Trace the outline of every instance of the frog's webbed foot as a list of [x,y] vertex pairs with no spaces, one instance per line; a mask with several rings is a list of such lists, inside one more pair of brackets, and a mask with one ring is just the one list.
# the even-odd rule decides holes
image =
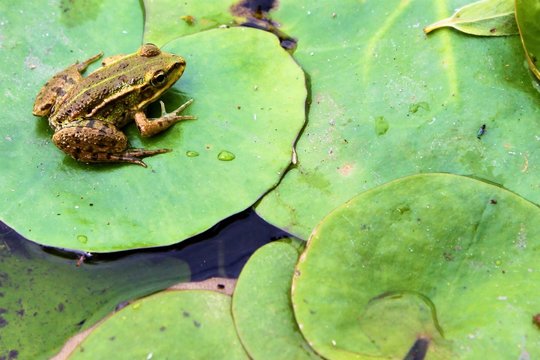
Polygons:
[[107,122],[96,120],[78,120],[67,124],[56,132],[53,136],[53,141],[57,147],[75,159],[82,162],[125,162],[140,165],[146,168],[146,164],[141,159],[146,157],[172,151],[168,149],[162,149],[148,150],[144,149],[128,148],[128,141],[126,136],[113,125]]
[[165,130],[177,122],[184,120],[193,120],[197,117],[190,115],[177,115],[190,105],[194,99],[190,99],[172,112],[167,113],[164,104],[161,100],[160,103],[162,112],[161,117],[148,119],[143,111],[135,112],[134,118],[138,128],[142,136],[147,137],[152,136],[160,132]]

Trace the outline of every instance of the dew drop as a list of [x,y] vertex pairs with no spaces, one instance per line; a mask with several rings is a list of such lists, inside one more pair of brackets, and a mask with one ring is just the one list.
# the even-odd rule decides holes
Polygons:
[[224,150],[219,153],[217,157],[219,161],[231,161],[235,159],[235,155],[233,153]]
[[199,156],[199,153],[196,151],[186,151],[186,156],[191,157],[195,157]]
[[77,238],[78,241],[83,244],[86,244],[88,240],[88,237],[84,235],[78,235]]

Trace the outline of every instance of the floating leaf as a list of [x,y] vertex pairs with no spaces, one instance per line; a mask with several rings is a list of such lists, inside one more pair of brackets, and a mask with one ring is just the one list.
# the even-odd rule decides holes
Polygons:
[[250,357],[254,359],[319,359],[303,338],[295,321],[290,298],[290,291],[294,267],[298,258],[298,251],[291,245],[281,242],[276,242],[266,245],[253,254],[240,275],[233,298],[233,314],[239,336]]
[[516,0],[516,18],[519,29],[520,35],[530,69],[539,80],[540,78],[540,2],[536,0]]
[[[104,50],[108,55],[136,50],[141,37],[142,17],[138,0],[95,9],[86,20],[73,27],[66,26],[61,20],[67,13],[59,9],[44,21],[41,8],[24,2],[10,5],[0,5],[0,14],[15,14],[2,34],[4,39],[0,48],[0,66],[11,70],[0,73],[3,95],[0,101],[6,121],[0,122],[0,186],[3,190],[0,205],[0,219],[27,238],[45,245],[99,252],[165,245],[181,241],[209,228],[221,220],[250,206],[279,181],[290,162],[293,144],[304,123],[306,90],[303,72],[272,34],[245,28],[216,29],[185,37],[167,44],[166,50],[185,56],[188,65],[183,77],[163,98],[169,111],[188,97],[196,99],[186,113],[196,114],[199,119],[178,124],[163,134],[149,139],[141,139],[133,123],[126,128],[132,147],[171,148],[172,152],[147,159],[148,169],[136,166],[113,164],[81,164],[66,156],[51,143],[52,132],[45,119],[32,117],[31,108],[36,94],[44,82],[63,67]],[[35,38],[36,34],[48,34],[47,40],[30,44],[25,38]],[[69,3],[57,0],[53,9]],[[114,14],[132,14],[139,16],[123,16],[120,21]],[[33,216],[24,215],[29,208]],[[217,158],[221,151],[223,161]]]
[[328,359],[403,358],[416,342],[427,342],[427,359],[443,359],[518,358],[524,354],[532,359],[540,356],[540,338],[538,329],[531,320],[539,312],[540,272],[537,265],[540,252],[540,209],[511,192],[477,180],[448,174],[423,174],[400,179],[360,194],[327,216],[314,231],[297,266],[293,283],[292,297],[296,318],[306,339],[319,354]]
[[[297,144],[298,164],[290,169],[277,187],[266,195],[255,210],[267,221],[305,239],[320,220],[329,212],[358,193],[403,176],[425,172],[446,172],[473,176],[497,183],[536,203],[540,203],[540,167],[532,165],[540,163],[539,140],[540,99],[537,90],[531,86],[531,75],[515,57],[522,50],[518,37],[483,38],[451,35],[447,31],[426,39],[422,31],[426,19],[438,17],[442,9],[451,9],[463,1],[427,1],[367,0],[362,2],[347,0],[332,3],[301,0],[282,0],[274,18],[283,26],[282,31],[300,38],[294,56],[310,76],[311,100],[307,124]],[[483,123],[487,126],[480,140],[476,136]],[[306,17],[310,21],[298,21]]]
[[98,326],[71,354],[70,359],[106,359],[114,353],[116,358],[135,359],[248,359],[237,336],[230,310],[231,300],[229,296],[210,291],[196,290],[162,292],[133,303],[113,315]]
[[499,36],[514,35],[518,33],[515,16],[514,4],[514,0],[482,0],[466,5],[459,9],[450,17],[437,22],[424,28],[426,34],[434,30],[444,27],[451,27],[468,34],[483,36]]

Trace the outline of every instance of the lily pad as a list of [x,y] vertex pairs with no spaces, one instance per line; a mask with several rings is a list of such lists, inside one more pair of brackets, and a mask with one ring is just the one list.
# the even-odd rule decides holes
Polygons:
[[292,298],[295,313],[300,329],[310,344],[319,354],[329,359],[402,358],[416,342],[427,344],[427,357],[431,359],[535,358],[540,356],[540,332],[531,319],[540,312],[537,296],[540,290],[540,272],[537,265],[540,248],[540,211],[539,207],[510,192],[493,185],[469,178],[447,174],[421,174],[397,180],[358,195],[328,215],[314,231],[298,263],[293,281]]
[[246,350],[252,359],[321,359],[313,351],[302,336],[294,318],[290,297],[290,291],[293,273],[299,254],[294,246],[281,242],[276,242],[266,245],[253,254],[241,273],[234,293],[232,310],[238,334]]
[[[540,203],[540,167],[533,165],[540,163],[540,95],[532,85],[530,73],[516,57],[522,50],[518,37],[485,38],[466,36],[456,32],[440,31],[426,37],[422,30],[426,25],[446,16],[466,2],[457,0],[429,1],[367,0],[362,2],[345,0],[334,3],[299,0],[282,0],[273,18],[282,25],[283,31],[299,39],[295,57],[309,76],[311,89],[308,123],[297,144],[298,165],[288,172],[278,186],[265,196],[255,209],[265,220],[305,239],[320,220],[329,212],[358,193],[406,175],[430,172],[446,172],[483,178],[503,186],[533,202]],[[477,139],[478,131],[485,124],[485,134]]]
[[177,259],[161,255],[153,258],[147,254],[146,257],[135,254],[117,259],[114,263],[94,265],[84,263],[77,268],[75,260],[56,258],[46,254],[37,245],[17,239],[21,242],[15,245],[4,242],[0,233],[0,359],[47,359],[56,352],[69,337],[99,321],[104,316],[114,310],[118,304],[161,290],[179,281],[189,279],[190,272],[186,263]]
[[502,36],[518,34],[518,30],[515,17],[515,7],[514,0],[481,0],[464,6],[456,11],[451,17],[441,20],[424,28],[426,34],[434,30],[444,27],[452,27],[465,33],[481,36]]
[[[58,10],[43,24],[42,8],[17,3],[1,15],[25,13],[24,21],[7,19],[10,27],[3,30],[3,45],[0,49],[0,64],[7,70],[0,75],[4,94],[0,100],[6,121],[0,122],[0,165],[2,169],[0,188],[4,189],[0,214],[0,219],[27,238],[39,243],[59,247],[101,252],[166,245],[184,240],[209,228],[221,220],[248,207],[278,182],[290,162],[293,144],[304,122],[304,107],[306,92],[303,73],[272,35],[252,29],[218,29],[182,38],[168,44],[166,50],[185,56],[188,65],[183,77],[164,98],[167,109],[171,110],[188,98],[195,98],[194,104],[184,113],[196,114],[197,120],[181,123],[157,137],[142,140],[132,124],[126,130],[132,147],[171,148],[172,152],[147,159],[148,169],[131,165],[81,164],[66,156],[51,143],[52,132],[44,120],[30,115],[34,97],[43,83],[64,66],[104,50],[111,54],[137,50],[140,33],[132,34],[125,23],[110,20],[115,8],[120,13],[139,12],[137,28],[142,30],[139,1],[132,1],[130,9],[126,4],[95,9],[96,17],[76,25],[63,25],[60,5],[65,2],[56,2]],[[117,32],[126,31],[135,39],[114,50],[103,42]],[[25,36],[49,34],[49,41],[27,43]],[[222,153],[234,154],[232,161],[223,161]],[[23,215],[30,208],[32,216]]]
[[527,60],[530,68],[537,78],[540,79],[540,28],[540,2],[533,0],[516,0],[516,19],[519,27],[521,39],[525,50]]
[[192,290],[188,291],[170,291],[157,294],[133,303],[113,315],[95,329],[71,354],[70,359],[86,359],[109,358],[111,354],[128,359],[174,358],[183,359],[249,359],[236,334],[230,310],[231,300],[229,296],[209,291]]

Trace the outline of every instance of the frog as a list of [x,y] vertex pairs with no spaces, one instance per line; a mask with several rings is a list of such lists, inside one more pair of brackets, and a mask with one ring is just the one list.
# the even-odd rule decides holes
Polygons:
[[85,77],[82,75],[90,65],[103,57],[102,51],[82,62],[77,62],[56,74],[43,86],[36,97],[33,109],[34,116],[46,117],[53,131],[52,140],[57,147],[75,160],[86,163],[103,163],[112,162],[134,164],[147,167],[142,158],[172,151],[171,149],[155,149],[131,148],[127,137],[121,128],[134,121],[142,137],[153,136],[184,120],[194,120],[194,115],[178,115],[192,103],[192,98],[170,113],[166,113],[165,104],[161,101],[161,116],[157,118],[148,118],[145,113],[147,106],[155,101],[180,79],[186,67],[186,62],[183,57],[163,51],[152,43],[142,44],[136,52],[128,55],[115,55],[102,60],[102,66]]

